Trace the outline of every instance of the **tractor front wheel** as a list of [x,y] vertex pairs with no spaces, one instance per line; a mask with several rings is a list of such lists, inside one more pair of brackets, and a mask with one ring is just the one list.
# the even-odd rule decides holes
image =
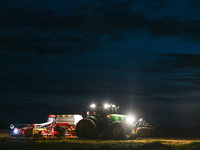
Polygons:
[[110,136],[112,139],[117,139],[118,140],[122,139],[126,139],[126,129],[124,125],[121,123],[119,122],[115,122],[113,123],[109,126]]
[[136,134],[132,134],[126,139],[130,140],[134,140],[139,136]]

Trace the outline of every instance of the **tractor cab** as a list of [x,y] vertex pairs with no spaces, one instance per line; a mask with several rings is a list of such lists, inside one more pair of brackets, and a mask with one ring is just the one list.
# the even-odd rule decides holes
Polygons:
[[119,114],[119,106],[115,107],[117,106],[110,104],[98,105],[92,104],[87,112],[87,115],[91,115],[102,116],[102,117],[105,116],[112,114]]

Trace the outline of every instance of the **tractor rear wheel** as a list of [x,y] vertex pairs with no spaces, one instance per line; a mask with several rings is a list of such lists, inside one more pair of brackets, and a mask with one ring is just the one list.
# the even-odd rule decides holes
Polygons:
[[86,138],[93,139],[98,138],[97,128],[95,122],[92,120],[88,118],[83,118],[85,119],[80,120],[77,125],[76,128],[76,133],[79,138]]
[[126,129],[124,125],[122,123],[118,122],[116,122],[112,123],[109,127],[110,134],[110,138],[119,140],[122,139],[126,139]]

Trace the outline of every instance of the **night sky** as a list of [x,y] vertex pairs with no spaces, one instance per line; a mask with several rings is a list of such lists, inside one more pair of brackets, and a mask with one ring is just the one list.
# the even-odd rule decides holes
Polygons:
[[190,126],[200,125],[200,8],[200,0],[194,0],[75,0],[0,0],[0,115],[0,121],[7,123],[26,123],[45,122],[47,114],[68,114],[75,113],[86,114],[87,106],[94,102],[97,103],[109,102],[120,106],[122,113],[133,114],[136,118],[144,117],[152,124],[156,125],[177,126]]

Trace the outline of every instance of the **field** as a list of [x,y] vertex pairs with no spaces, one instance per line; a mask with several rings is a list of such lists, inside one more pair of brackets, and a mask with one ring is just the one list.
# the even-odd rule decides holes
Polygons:
[[61,139],[55,138],[51,139],[47,138],[36,138],[14,137],[10,137],[9,131],[4,130],[0,130],[0,148],[1,150],[5,149],[16,150],[27,150],[25,149],[33,150],[37,149],[38,150],[47,150],[45,149],[51,150],[49,149],[58,150],[91,150],[93,149],[98,150],[102,149],[106,150],[108,149],[117,150],[121,150],[125,149],[129,150],[133,149],[134,150],[200,150],[200,140],[196,139],[165,139],[159,138],[161,139],[145,138],[138,138],[135,140],[89,140],[85,139],[69,138],[65,138]]

